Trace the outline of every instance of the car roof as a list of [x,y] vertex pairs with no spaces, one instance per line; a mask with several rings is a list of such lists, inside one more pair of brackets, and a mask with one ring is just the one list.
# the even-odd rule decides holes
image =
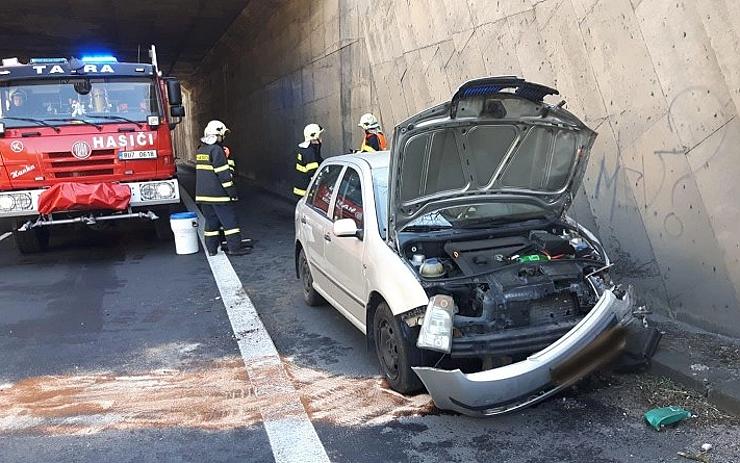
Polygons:
[[354,153],[331,157],[326,160],[341,162],[363,160],[372,169],[388,169],[390,158],[390,151],[377,151],[379,152],[363,153]]

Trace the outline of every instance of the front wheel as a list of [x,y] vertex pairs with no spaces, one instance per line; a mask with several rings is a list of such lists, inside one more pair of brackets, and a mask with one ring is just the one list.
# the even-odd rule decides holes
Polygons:
[[411,393],[422,389],[422,383],[411,367],[421,365],[421,356],[419,350],[403,334],[400,323],[392,314],[387,304],[383,302],[378,306],[374,316],[373,326],[374,342],[377,356],[381,367],[381,371],[388,381],[391,388],[401,393]]
[[303,297],[306,304],[310,306],[318,306],[322,305],[326,302],[321,295],[317,292],[313,286],[313,278],[311,272],[304,250],[301,249],[298,260],[298,269],[303,291]]
[[13,233],[18,251],[22,254],[31,254],[45,251],[48,247],[50,237],[50,233],[49,229],[45,227],[35,228],[25,231],[18,231],[17,226]]

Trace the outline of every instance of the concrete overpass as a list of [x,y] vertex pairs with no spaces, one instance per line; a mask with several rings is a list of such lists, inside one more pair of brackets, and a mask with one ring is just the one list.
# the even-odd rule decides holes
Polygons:
[[164,68],[185,78],[190,118],[177,129],[182,159],[189,159],[198,133],[209,118],[222,118],[234,131],[230,141],[242,171],[252,180],[280,194],[289,195],[294,149],[305,123],[315,121],[325,127],[326,152],[340,154],[359,144],[358,117],[367,110],[377,113],[388,133],[404,117],[448,98],[461,81],[484,75],[516,74],[558,88],[571,109],[600,133],[576,210],[579,221],[595,225],[623,276],[637,285],[646,301],[664,314],[718,333],[740,336],[740,163],[736,154],[740,141],[740,4],[731,0],[668,1],[524,0],[496,2],[485,0],[378,0],[370,3],[359,0],[184,1],[66,2],[63,16],[59,12],[59,2],[28,2],[5,0],[0,8],[5,25],[0,33],[0,55],[58,54],[100,45],[128,58],[135,56],[138,44],[158,43]]

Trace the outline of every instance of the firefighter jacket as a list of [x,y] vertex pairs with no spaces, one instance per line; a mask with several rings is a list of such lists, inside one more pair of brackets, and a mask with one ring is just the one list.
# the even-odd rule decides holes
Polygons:
[[359,151],[362,152],[369,152],[382,151],[387,149],[387,142],[384,134],[380,131],[374,132],[366,131],[364,139]]
[[231,156],[230,149],[224,145],[223,149],[224,149],[227,160],[229,167],[230,172],[231,172],[234,179],[235,179],[237,175],[236,170],[236,164],[234,160]]
[[296,154],[296,162],[295,166],[296,174],[296,179],[294,184],[293,193],[300,197],[304,197],[310,181],[323,160],[320,153],[321,148],[321,144],[314,144],[302,143],[298,145],[298,150]]
[[196,202],[212,204],[228,203],[237,196],[234,180],[231,170],[223,149],[219,144],[201,144],[197,150],[196,159]]

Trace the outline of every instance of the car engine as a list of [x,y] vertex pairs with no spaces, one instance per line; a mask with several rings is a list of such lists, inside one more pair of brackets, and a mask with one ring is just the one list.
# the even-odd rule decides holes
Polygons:
[[587,239],[574,227],[563,225],[545,229],[528,230],[504,236],[487,236],[468,239],[411,239],[404,245],[404,254],[417,273],[428,295],[446,294],[455,300],[455,307],[452,357],[485,357],[501,355],[529,354],[545,347],[574,327],[593,307],[599,298],[596,285],[603,286],[608,284],[603,252],[598,244]]

